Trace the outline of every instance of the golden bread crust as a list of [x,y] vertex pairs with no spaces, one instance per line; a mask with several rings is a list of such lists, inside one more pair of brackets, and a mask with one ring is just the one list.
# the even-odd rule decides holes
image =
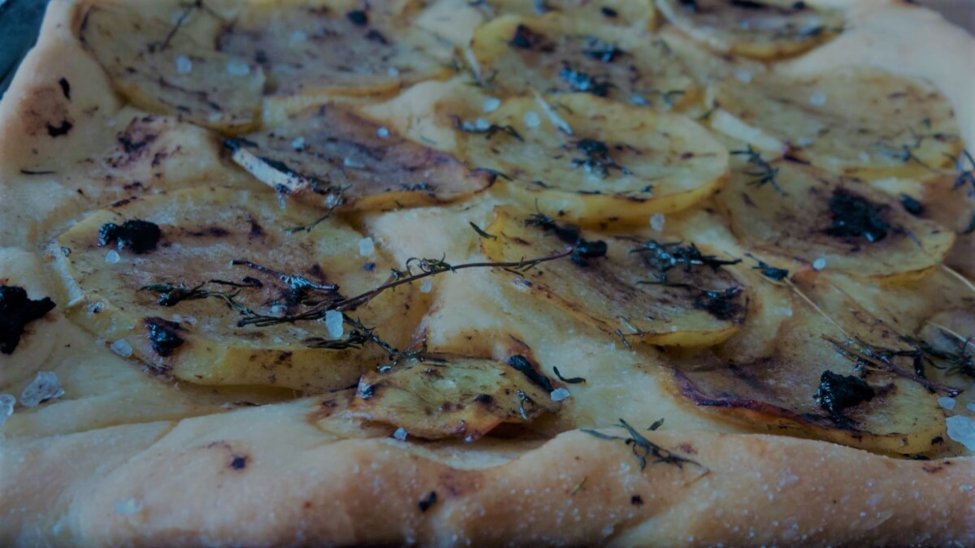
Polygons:
[[[87,545],[264,544],[494,543],[711,545],[716,544],[975,544],[975,456],[923,461],[895,459],[829,443],[778,436],[697,430],[642,432],[649,441],[690,461],[678,466],[649,457],[644,470],[623,429],[600,429],[613,440],[575,429],[544,441],[485,439],[471,446],[460,442],[410,443],[387,438],[345,439],[322,427],[322,397],[223,412],[218,405],[187,403],[193,396],[149,378],[137,382],[133,399],[150,393],[159,409],[172,397],[172,409],[70,426],[28,427],[0,434],[0,542],[31,546],[43,543]],[[0,278],[39,294],[50,288],[41,273],[50,231],[112,195],[113,190],[84,192],[86,175],[25,175],[22,170],[44,168],[58,173],[109,144],[115,133],[103,125],[123,108],[98,64],[82,50],[74,33],[76,4],[71,0],[52,0],[36,49],[30,53],[0,106]],[[849,11],[850,25],[838,38],[777,68],[787,74],[809,74],[840,66],[870,65],[930,81],[953,103],[966,143],[975,144],[975,102],[971,101],[975,39],[928,11],[892,1],[862,1]],[[15,355],[0,358],[0,386],[18,386],[51,358],[50,341],[33,336]],[[220,162],[218,149],[203,146],[172,160],[170,180],[178,179],[180,161],[206,171]],[[76,129],[64,137],[49,139],[45,127],[69,119]],[[60,77],[72,82],[71,102],[58,98]],[[85,403],[94,415],[110,412],[112,402]],[[44,321],[59,326],[68,322],[60,317]]]

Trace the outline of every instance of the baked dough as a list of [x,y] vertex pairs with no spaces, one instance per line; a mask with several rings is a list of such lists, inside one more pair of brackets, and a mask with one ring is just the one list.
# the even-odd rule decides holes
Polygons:
[[[37,43],[0,106],[0,282],[26,288],[31,298],[51,297],[59,307],[30,325],[14,353],[0,356],[0,392],[20,392],[40,370],[56,372],[65,396],[29,409],[19,406],[0,431],[0,538],[6,544],[298,544],[459,543],[646,544],[975,544],[975,456],[951,440],[925,453],[931,460],[896,458],[823,441],[762,433],[754,425],[702,410],[679,395],[663,349],[629,347],[602,327],[547,308],[494,272],[474,269],[436,276],[417,306],[426,311],[413,330],[433,350],[479,356],[506,356],[529,349],[552,379],[551,366],[587,382],[567,385],[573,396],[555,413],[476,441],[396,439],[385,424],[363,423],[347,410],[355,394],[347,390],[301,397],[281,389],[178,382],[152,374],[64,315],[77,296],[59,272],[55,239],[93,211],[134,196],[212,185],[267,194],[266,185],[231,164],[214,134],[175,117],[146,114],[123,102],[105,71],[78,40],[83,2],[53,0]],[[845,66],[870,66],[929,82],[951,102],[964,143],[975,144],[975,106],[972,102],[975,40],[928,11],[890,0],[809,3],[843,8],[847,26],[837,37],[795,59],[772,65],[769,77],[818,75]],[[355,227],[399,264],[412,257],[447,257],[456,263],[481,255],[481,237],[465,225],[489,226],[496,205],[510,202],[503,180],[484,193],[452,205],[364,213]],[[432,93],[387,97],[360,110],[406,136],[428,138],[435,148],[455,150],[455,137],[431,120],[437,117],[434,88],[454,83],[419,83]],[[869,290],[896,295],[877,316],[937,306],[962,282],[938,271],[925,291],[911,289],[914,279],[879,282]],[[667,219],[736,258],[746,254],[728,231],[714,228],[706,211]],[[743,357],[765,343],[769,316],[758,314],[726,350]],[[473,28],[481,22],[466,2],[443,1],[427,8],[425,22],[447,13]],[[149,134],[158,136],[133,155],[117,137]],[[894,179],[882,183],[898,191],[925,197],[919,182]],[[264,117],[286,116],[299,108],[283,99],[269,107]],[[728,70],[766,71],[762,66],[728,60]],[[777,287],[761,297],[768,303],[789,300]],[[860,283],[838,276],[837,287],[866,291]],[[912,452],[886,443],[867,447],[887,453]],[[817,437],[800,421],[784,431]],[[456,27],[444,31],[458,44],[464,34]],[[844,444],[872,443],[855,437],[836,440]],[[971,310],[972,293],[958,298]],[[955,404],[960,415],[967,401],[963,395]],[[738,128],[719,124],[715,135]],[[620,428],[621,416],[638,429]],[[795,284],[813,275],[805,267]],[[646,431],[659,418],[664,427]]]

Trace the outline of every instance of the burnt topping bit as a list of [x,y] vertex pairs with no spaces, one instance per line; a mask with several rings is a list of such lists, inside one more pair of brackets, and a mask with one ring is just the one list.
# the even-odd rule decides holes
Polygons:
[[62,77],[58,80],[58,84],[63,94],[66,99],[71,100],[71,87],[69,82],[66,78]]
[[752,268],[760,271],[763,276],[774,281],[781,281],[790,275],[788,270],[772,266],[763,261],[759,260],[757,265]]
[[575,70],[566,64],[559,72],[559,76],[563,81],[567,83],[572,91],[581,92],[586,92],[599,97],[606,97],[613,84],[607,81],[600,80],[595,77],[583,72]]
[[230,467],[235,470],[241,470],[246,468],[248,460],[247,456],[238,455],[234,455],[230,463]]
[[366,12],[362,10],[350,10],[346,15],[349,21],[350,21],[357,26],[366,26],[369,21],[368,16]]
[[583,50],[583,54],[591,58],[604,63],[612,63],[625,53],[615,45],[604,41],[594,37],[588,37],[586,46]]
[[161,231],[157,224],[146,221],[136,219],[126,221],[120,226],[113,223],[107,223],[101,226],[97,243],[99,247],[104,247],[114,242],[119,250],[129,249],[136,254],[143,254],[155,250],[161,237]]
[[742,312],[742,306],[738,301],[738,297],[742,291],[740,287],[734,286],[723,290],[706,290],[701,292],[696,298],[694,304],[695,308],[707,311],[711,315],[720,320],[725,321],[733,319]]
[[859,404],[865,401],[870,401],[875,395],[874,389],[856,375],[844,376],[827,370],[822,374],[815,398],[821,407],[829,413],[832,420],[839,426],[850,426],[850,420],[844,416],[843,411],[848,408]]
[[418,502],[418,506],[421,512],[425,512],[428,510],[437,502],[438,498],[436,491],[430,491]]
[[21,287],[14,286],[0,285],[0,352],[11,355],[18,345],[28,323],[42,317],[55,307],[55,303],[48,297],[38,300],[29,299],[26,290]]
[[552,392],[554,387],[549,379],[544,375],[538,372],[530,361],[522,355],[514,355],[509,358],[507,363],[512,367],[526,376],[532,382],[548,392]]
[[610,18],[614,18],[618,16],[618,12],[614,9],[606,6],[602,6],[601,9],[601,13],[606,17]]
[[584,154],[584,158],[580,159],[573,159],[572,163],[574,167],[581,167],[587,172],[602,178],[606,177],[611,169],[616,169],[625,175],[631,173],[627,169],[621,166],[611,157],[609,148],[605,143],[595,139],[585,138],[576,142],[577,149]]
[[521,49],[531,50],[544,43],[545,39],[544,35],[534,31],[524,25],[519,24],[516,28],[515,32],[512,38],[509,42],[510,46]]
[[73,127],[73,124],[69,120],[65,119],[55,126],[51,123],[47,123],[46,128],[49,136],[53,138],[59,137],[68,134]]
[[148,331],[148,337],[151,347],[155,353],[162,357],[169,357],[180,346],[186,341],[178,335],[178,332],[183,330],[177,323],[158,317],[148,317],[142,320]]
[[885,238],[892,226],[883,218],[888,206],[874,203],[859,195],[843,188],[839,188],[834,191],[828,203],[832,220],[832,226],[826,230],[827,234],[834,237],[848,239],[863,237],[869,242],[877,242]]
[[901,204],[905,211],[914,216],[921,216],[924,210],[922,202],[907,194],[901,194],[900,197]]
[[525,225],[538,227],[545,231],[552,231],[563,242],[574,246],[570,257],[571,261],[578,266],[584,267],[589,265],[588,259],[603,257],[608,253],[608,245],[602,240],[589,241],[581,238],[581,232],[577,227],[559,225],[546,215],[538,213],[530,216],[525,221]]
[[766,9],[768,7],[765,3],[759,2],[752,0],[730,0],[730,4],[736,7],[743,8],[743,9],[760,10]]

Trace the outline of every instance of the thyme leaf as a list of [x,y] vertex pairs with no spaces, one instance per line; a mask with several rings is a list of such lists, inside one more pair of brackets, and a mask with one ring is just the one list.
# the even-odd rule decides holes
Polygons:
[[586,379],[582,377],[574,377],[566,378],[562,376],[557,367],[553,367],[553,371],[555,375],[559,380],[568,384],[573,384],[586,383]]
[[648,240],[638,247],[632,249],[629,253],[638,253],[642,255],[654,278],[650,283],[665,284],[669,283],[668,276],[669,271],[678,267],[682,267],[686,273],[699,266],[707,266],[715,270],[726,265],[732,265],[740,263],[741,259],[723,260],[711,255],[705,255],[692,243],[688,245],[682,245],[678,242],[661,243],[655,240]]
[[729,154],[747,156],[746,161],[753,168],[743,172],[753,178],[747,183],[754,186],[762,186],[769,184],[781,195],[786,195],[779,183],[777,179],[779,169],[772,166],[771,163],[762,158],[761,154],[749,144],[746,149],[733,150]]
[[469,222],[470,225],[475,232],[482,238],[496,240],[497,236],[490,234],[473,222]]
[[[626,445],[631,447],[632,452],[640,464],[641,471],[645,469],[648,463],[648,459],[652,457],[651,464],[661,463],[674,465],[681,469],[685,464],[697,466],[706,470],[704,466],[695,461],[676,454],[651,441],[620,417],[618,427],[625,429],[629,437],[622,437],[610,435],[591,429],[582,429],[583,432],[603,440],[623,440]],[[650,429],[654,430],[661,425],[663,421],[657,420]]]

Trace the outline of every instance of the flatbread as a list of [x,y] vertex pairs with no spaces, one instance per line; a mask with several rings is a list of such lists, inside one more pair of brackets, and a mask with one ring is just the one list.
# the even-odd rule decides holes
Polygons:
[[[127,9],[122,1],[53,0],[36,45],[0,106],[0,285],[22,287],[32,301],[50,297],[56,308],[27,323],[12,352],[0,354],[0,390],[19,402],[0,429],[0,535],[5,544],[589,544],[975,544],[975,473],[972,380],[963,369],[975,312],[975,272],[969,260],[971,201],[962,148],[975,142],[974,40],[933,13],[897,1],[809,2],[816,9],[841,9],[844,27],[791,58],[766,64],[712,50],[666,22],[666,10],[629,10],[640,2],[608,2],[597,12],[583,2],[548,2],[581,20],[630,13],[617,30],[631,40],[665,38],[688,78],[687,103],[648,93],[638,99],[491,88],[482,51],[467,51],[474,30],[495,17],[537,17],[505,2],[395,2],[377,9],[384,41],[407,44],[398,60],[403,79],[380,62],[377,78],[347,78],[341,87],[254,83],[259,112],[212,118],[195,101],[185,110],[138,98],[148,89],[125,81],[83,36],[91,9]],[[424,360],[388,363],[373,342],[367,355],[348,351],[312,386],[295,356],[349,336],[354,326],[322,315],[312,323],[281,326],[253,371],[230,359],[226,377],[212,374],[200,347],[222,344],[187,318],[211,310],[230,321],[250,317],[215,297],[164,307],[137,284],[208,282],[204,253],[182,267],[187,278],[122,282],[153,269],[153,249],[138,253],[116,233],[98,245],[103,219],[154,218],[163,228],[160,247],[184,244],[155,211],[192,215],[178,203],[226,205],[230,193],[253,216],[242,228],[222,219],[185,229],[205,247],[240,236],[242,257],[265,266],[277,255],[260,247],[275,237],[296,248],[333,234],[354,270],[338,259],[299,272],[316,292],[339,277],[346,298],[382,283],[388,270],[432,274],[385,293],[355,315],[398,348],[420,350]],[[611,193],[559,197],[531,180],[547,178],[550,147],[563,147],[565,164],[601,178],[586,189],[598,189],[638,159],[582,142],[582,124],[565,104],[601,105],[611,99],[634,120],[680,116],[701,131],[694,145],[728,170],[694,182],[707,190],[679,207],[655,209],[652,188],[637,221],[612,218]],[[830,87],[830,79],[866,76],[926,99],[916,102],[942,137],[897,141],[819,170],[816,142],[798,143],[765,111],[722,99],[718,84],[754,85],[756,96],[803,81]],[[317,108],[343,113],[410,158],[435,159],[440,185],[375,185],[366,197],[342,189],[355,183],[356,157],[346,157],[341,183],[283,168],[308,144],[275,136],[293,119],[315,124]],[[776,202],[806,184],[831,191],[833,209],[866,207],[867,225],[818,225],[815,202]],[[237,43],[202,60],[204,85],[232,61],[231,77],[283,76]],[[925,380],[910,369],[911,356],[885,356],[900,333],[917,337],[960,363],[927,362]],[[466,146],[473,139],[517,139],[528,149],[520,174],[510,161],[484,167],[485,147]],[[645,297],[673,304],[669,337],[653,321],[632,316],[627,305]],[[245,9],[289,10],[288,2],[205,3],[213,21],[233,21]],[[42,372],[54,372],[63,393],[26,408],[23,390]],[[119,324],[136,305],[158,313],[166,339],[153,338],[150,324]],[[227,264],[220,254],[220,277],[255,275],[269,292],[279,273]],[[84,269],[119,269],[119,287],[100,287],[96,298]],[[874,391],[851,404],[823,403],[843,382]],[[637,256],[653,284],[643,287],[603,264],[628,266]],[[823,120],[834,88],[795,101]],[[497,406],[464,389],[473,378],[497,389]],[[672,150],[654,158],[666,178],[683,176]],[[699,263],[659,263],[663,246]],[[763,205],[762,215],[741,215],[735,198]],[[359,3],[318,2],[345,17]],[[766,211],[796,220],[776,233]],[[250,295],[248,287],[210,285],[205,290]],[[172,24],[198,4],[174,4]],[[924,205],[923,219],[913,215],[903,194]],[[455,267],[489,261],[513,263],[505,268]],[[200,372],[185,367],[190,349],[199,357]],[[859,248],[884,250],[863,263]],[[683,311],[710,311],[712,324]],[[466,403],[437,400],[446,392]],[[259,331],[243,325],[235,338]],[[426,370],[422,383],[407,373]]]

